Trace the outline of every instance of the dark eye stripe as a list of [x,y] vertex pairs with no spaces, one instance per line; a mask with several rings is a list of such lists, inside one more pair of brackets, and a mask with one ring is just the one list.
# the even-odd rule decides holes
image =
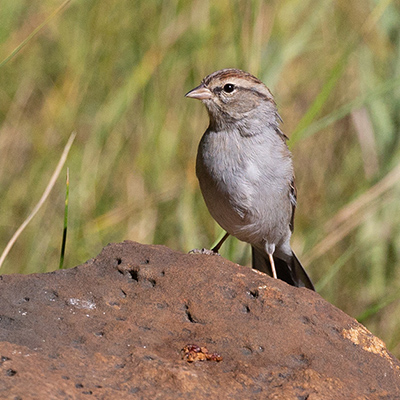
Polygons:
[[[213,92],[218,95],[223,91],[230,93],[234,90],[239,91],[248,91],[257,96],[265,100],[269,101],[274,102],[270,97],[265,94],[260,92],[254,88],[246,88],[241,86],[237,86],[233,84],[225,84],[224,87],[218,86],[212,89]],[[226,90],[226,85],[232,85],[234,89],[230,92]]]

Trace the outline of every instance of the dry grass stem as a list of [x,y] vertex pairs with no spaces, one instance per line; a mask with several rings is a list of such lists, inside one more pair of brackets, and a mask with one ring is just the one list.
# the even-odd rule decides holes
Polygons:
[[41,208],[53,188],[56,181],[63,167],[76,135],[74,131],[70,136],[64,149],[59,161],[43,194],[39,201],[26,219],[17,230],[7,244],[0,258],[0,269],[2,265],[9,252],[15,243],[19,236]]

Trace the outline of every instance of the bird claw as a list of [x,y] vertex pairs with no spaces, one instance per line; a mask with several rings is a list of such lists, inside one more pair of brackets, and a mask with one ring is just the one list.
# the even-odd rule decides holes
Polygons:
[[216,252],[211,249],[201,248],[203,249],[191,249],[193,250],[189,251],[189,254],[201,254],[212,255],[216,255],[220,256],[221,255],[217,252]]

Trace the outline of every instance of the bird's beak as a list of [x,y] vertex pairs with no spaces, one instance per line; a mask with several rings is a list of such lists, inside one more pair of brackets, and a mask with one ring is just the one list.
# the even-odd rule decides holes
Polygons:
[[212,97],[212,94],[210,90],[202,84],[188,92],[185,96],[186,97],[202,100],[209,99]]

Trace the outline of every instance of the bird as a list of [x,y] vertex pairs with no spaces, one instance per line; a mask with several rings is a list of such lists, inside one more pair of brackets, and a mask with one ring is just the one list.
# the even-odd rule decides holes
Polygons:
[[233,68],[227,68],[212,73],[204,78],[199,86],[186,93],[186,97],[200,100],[208,110],[209,124],[199,143],[196,161],[196,173],[204,200],[211,215],[226,232],[225,237],[211,250],[216,253],[229,235],[251,245],[252,253],[252,267],[275,278],[280,279],[293,286],[315,290],[310,278],[291,248],[290,241],[294,226],[294,216],[297,203],[297,196],[291,152],[287,145],[288,138],[280,129],[281,118],[272,94],[263,82],[248,72]]

